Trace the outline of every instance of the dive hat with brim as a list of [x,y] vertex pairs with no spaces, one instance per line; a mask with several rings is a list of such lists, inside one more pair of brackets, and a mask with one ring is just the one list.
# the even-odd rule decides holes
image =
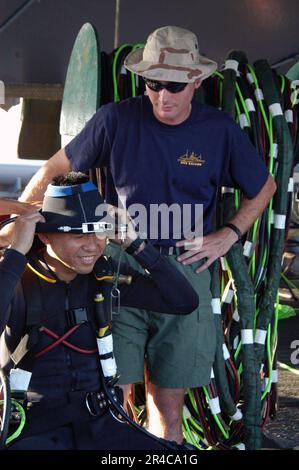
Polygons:
[[47,233],[51,232],[64,233],[103,233],[113,229],[113,224],[107,221],[107,215],[105,212],[106,205],[96,186],[90,182],[69,186],[62,186],[48,185],[45,195],[41,212],[45,219],[45,223],[38,223],[36,229],[36,233]]
[[201,55],[199,51],[197,38],[194,33],[179,27],[173,26],[165,26],[154,31],[148,38],[144,48],[138,48],[129,53],[124,62],[125,67],[132,72],[148,79],[160,81],[168,81],[188,83],[193,83],[196,79],[204,80],[215,72],[217,68],[217,63]]

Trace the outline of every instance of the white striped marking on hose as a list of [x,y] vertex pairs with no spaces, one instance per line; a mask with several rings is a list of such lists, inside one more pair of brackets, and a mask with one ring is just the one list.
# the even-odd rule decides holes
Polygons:
[[213,415],[217,415],[217,414],[221,413],[220,405],[219,403],[219,399],[218,397],[214,397],[216,398],[209,399],[209,403],[210,409]]
[[238,309],[235,309],[235,310],[232,317],[236,322],[239,322],[240,318],[238,311]]
[[240,409],[237,409],[235,414],[229,417],[234,421],[240,421],[242,419],[243,415]]
[[292,177],[290,177],[288,187],[288,192],[293,192],[294,188],[294,178]]
[[234,188],[230,187],[223,186],[221,189],[221,193],[223,194],[228,193],[234,193]]
[[277,116],[283,115],[283,112],[280,103],[274,103],[269,106],[269,110],[273,118]]
[[264,345],[266,340],[267,331],[266,330],[256,329],[255,339],[255,343],[261,344]]
[[257,88],[254,92],[255,96],[257,100],[257,101],[261,101],[265,98],[264,97],[262,90],[259,88]]
[[284,230],[286,225],[286,215],[280,214],[278,214],[274,213],[274,227],[277,229]]
[[285,116],[286,121],[289,123],[293,123],[293,110],[289,109],[287,110],[286,110],[284,114]]
[[246,241],[243,248],[243,255],[246,257],[250,257],[252,252],[253,243],[247,240]]
[[223,343],[222,346],[223,356],[225,361],[230,358],[230,354],[228,349],[225,343]]
[[256,110],[253,102],[252,99],[248,98],[245,101],[247,108],[249,112],[255,112]]
[[251,329],[242,329],[241,332],[241,342],[243,345],[248,344],[252,344],[254,343],[253,338],[253,330]]
[[250,126],[248,122],[247,117],[243,112],[242,114],[240,114],[239,118],[239,122],[240,126],[242,129],[246,127],[249,127]]
[[212,298],[211,302],[212,310],[214,314],[220,314],[221,316],[221,303],[220,298]]
[[239,62],[235,60],[231,59],[229,59],[225,61],[225,64],[224,69],[226,70],[231,69],[229,70],[234,70],[237,74],[238,72]]

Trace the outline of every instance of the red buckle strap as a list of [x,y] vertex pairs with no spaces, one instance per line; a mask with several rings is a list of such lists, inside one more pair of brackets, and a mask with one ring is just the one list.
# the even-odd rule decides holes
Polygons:
[[88,349],[80,348],[69,342],[65,340],[75,331],[80,327],[80,324],[78,324],[73,327],[67,331],[64,335],[60,337],[54,332],[47,328],[43,326],[40,329],[40,331],[45,333],[49,336],[57,340],[48,346],[40,351],[35,355],[36,358],[40,357],[46,353],[50,351],[61,344],[71,349],[83,354],[93,354],[97,352],[97,349]]

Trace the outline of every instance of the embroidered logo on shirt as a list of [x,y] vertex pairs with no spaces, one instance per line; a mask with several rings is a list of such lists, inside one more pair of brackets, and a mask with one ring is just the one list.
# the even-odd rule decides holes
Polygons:
[[178,162],[183,165],[200,166],[202,166],[205,162],[206,161],[201,158],[201,155],[196,155],[195,152],[193,152],[189,154],[188,149],[187,152],[183,155],[178,158]]

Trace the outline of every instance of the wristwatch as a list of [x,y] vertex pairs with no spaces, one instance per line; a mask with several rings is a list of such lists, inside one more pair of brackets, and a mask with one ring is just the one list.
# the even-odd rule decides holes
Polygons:
[[137,237],[125,250],[128,254],[133,255],[137,252],[140,247],[145,240],[138,237]]
[[224,224],[224,227],[227,227],[234,231],[237,236],[238,236],[238,240],[235,242],[238,242],[242,240],[242,236],[243,236],[239,228],[235,225],[231,223],[228,223]]

